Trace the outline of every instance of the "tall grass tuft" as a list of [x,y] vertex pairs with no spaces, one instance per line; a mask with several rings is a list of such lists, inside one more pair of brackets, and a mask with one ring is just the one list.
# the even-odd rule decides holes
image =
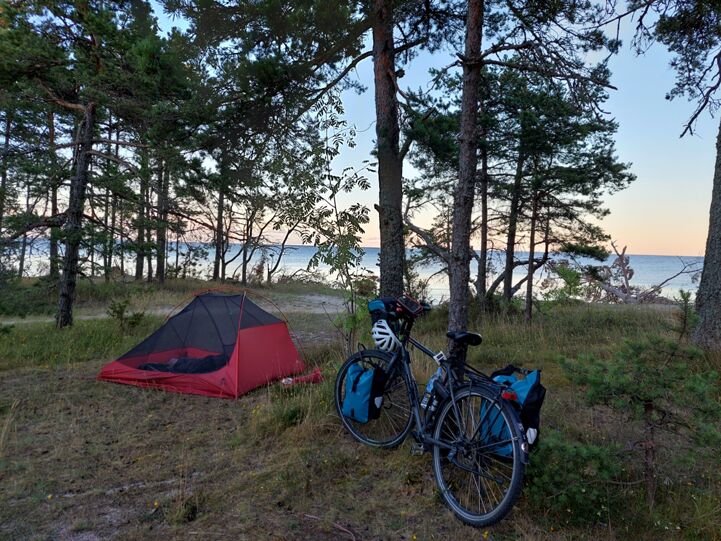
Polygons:
[[0,432],[0,461],[5,457],[5,446],[11,430],[20,401],[16,399],[12,403],[8,410]]

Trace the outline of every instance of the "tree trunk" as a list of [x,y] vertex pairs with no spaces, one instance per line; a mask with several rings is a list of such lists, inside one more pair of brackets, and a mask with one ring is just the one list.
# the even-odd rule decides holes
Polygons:
[[[111,203],[111,207],[110,230],[108,251],[109,249],[109,261],[108,265],[110,270],[110,274],[112,275],[112,270],[116,249],[115,240],[115,236],[118,208],[117,210],[118,202],[118,197],[116,193],[113,193]],[[120,144],[115,144],[115,157],[119,159],[120,148]],[[118,128],[116,131],[116,140],[119,141],[121,137],[121,132],[118,123]],[[121,263],[122,261],[122,226],[121,229],[120,235],[121,255]]]
[[[469,0],[466,27],[460,121],[459,178],[454,193],[453,224],[449,265],[449,280],[450,290],[448,331],[466,330],[468,321],[470,265],[470,242],[472,215],[477,175],[477,163],[478,135],[477,131],[481,66],[480,59],[484,5],[483,0]],[[451,356],[465,354],[465,347],[452,341],[449,346]]]
[[243,242],[241,260],[242,264],[241,269],[241,282],[243,286],[247,285],[248,250],[249,241],[247,236],[248,232],[248,228],[246,225],[246,237]]
[[[25,264],[27,249],[27,243],[28,237],[26,232],[22,237],[20,255],[19,259],[18,278],[22,278],[24,274],[25,268]],[[30,217],[30,187],[29,182],[26,188],[25,203],[25,207],[26,215]]]
[[79,260],[79,252],[82,234],[82,220],[88,180],[88,171],[90,163],[90,154],[93,144],[93,135],[95,120],[95,104],[91,102],[86,105],[83,124],[81,147],[78,153],[75,174],[71,181],[66,219],[64,227],[65,249],[58,307],[58,313],[56,317],[56,328],[63,328],[73,324],[72,304],[74,300]]
[[481,158],[480,190],[481,206],[481,228],[480,232],[481,236],[478,263],[478,270],[476,284],[476,296],[482,310],[486,308],[488,253],[488,154],[485,142],[485,129],[483,129],[481,137],[483,144],[480,154]]
[[693,336],[695,343],[705,349],[713,351],[721,351],[721,122],[716,145],[716,158],[714,171],[712,196],[709,217],[709,229],[706,246],[701,279],[696,298],[696,304],[699,320]]
[[111,208],[110,227],[108,247],[109,254],[108,255],[108,261],[109,277],[111,277],[114,260],[115,248],[115,234],[117,218],[117,195],[113,194],[111,201]]
[[25,268],[25,259],[27,248],[27,232],[22,237],[18,268],[18,278],[22,278],[24,274]]
[[178,228],[176,232],[175,245],[175,268],[174,277],[177,279],[179,276],[179,237],[180,225],[178,224]]
[[517,166],[514,181],[509,218],[505,259],[503,297],[509,305],[513,295],[512,291],[513,283],[513,274],[516,238],[522,181],[523,176],[524,158],[523,154],[519,152]]
[[144,273],[145,249],[145,211],[146,207],[145,202],[145,195],[147,191],[148,177],[150,173],[149,166],[148,152],[147,149],[142,149],[141,154],[139,199],[137,223],[137,244],[136,255],[135,278],[136,282],[142,280]]
[[[49,274],[51,279],[56,280],[59,278],[59,260],[58,237],[58,227],[51,227],[49,233],[50,233],[49,256]],[[53,167],[53,174],[50,189],[51,216],[55,216],[59,213],[58,204],[58,180],[57,176],[58,172]],[[54,114],[51,110],[48,114],[49,144],[49,148],[53,165],[56,166],[55,129]]]
[[378,156],[379,202],[377,209],[379,213],[380,241],[380,294],[386,296],[397,296],[402,294],[405,259],[402,210],[402,161],[399,148],[399,126],[398,105],[395,82],[395,57],[393,27],[393,0],[374,0],[373,48],[377,146]]
[[534,194],[532,206],[532,213],[530,227],[529,254],[528,259],[528,268],[526,288],[525,311],[525,319],[528,324],[532,319],[533,297],[533,277],[536,269],[534,264],[535,250],[536,225],[538,217],[538,195]]
[[298,222],[293,225],[289,226],[283,239],[280,245],[278,255],[277,253],[277,258],[272,265],[270,263],[267,268],[267,284],[270,285],[272,284],[272,277],[278,268],[286,250],[287,243],[290,236],[300,224],[300,222]]
[[222,185],[219,191],[216,219],[215,244],[215,252],[213,274],[213,280],[219,280],[221,272],[221,262],[223,258],[224,220],[224,201],[225,197],[224,188]]
[[118,247],[120,271],[120,275],[124,278],[125,274],[125,263],[124,258],[125,254],[124,233],[124,219],[122,203],[118,208],[119,240],[119,247]]
[[112,235],[110,228],[109,213],[110,215],[110,203],[111,193],[109,187],[105,191],[104,211],[103,220],[103,224],[106,234],[103,244],[103,274],[106,284],[110,279],[110,259],[111,241],[108,237]]
[[169,178],[167,163],[164,167],[161,160],[158,173],[158,211],[157,234],[157,248],[156,277],[159,283],[164,283],[165,279],[165,268],[167,235],[167,213],[168,185]]
[[153,276],[152,232],[152,193],[149,181],[145,187],[145,191],[143,198],[146,208],[145,213],[147,220],[145,229],[146,243],[145,253],[147,261],[147,281],[152,283]]
[[[111,166],[109,161],[106,167],[106,184],[104,205],[103,222],[105,233],[105,237],[103,245],[103,275],[106,283],[110,282],[112,261],[114,233],[114,224],[110,222],[114,221],[114,208],[110,201],[115,199],[110,186],[111,178],[110,180]],[[113,136],[112,112],[109,111],[108,118],[108,141],[112,140]],[[109,142],[107,145],[107,155],[113,155],[113,145]],[[113,214],[112,221],[110,215]]]
[[10,140],[12,121],[12,113],[10,110],[6,110],[5,121],[4,138],[2,158],[2,162],[0,165],[0,236],[2,232],[4,218],[7,183],[7,176],[9,156]]
[[88,248],[90,259],[90,265],[89,269],[90,271],[91,283],[95,275],[95,232],[91,230],[90,235],[90,242]]

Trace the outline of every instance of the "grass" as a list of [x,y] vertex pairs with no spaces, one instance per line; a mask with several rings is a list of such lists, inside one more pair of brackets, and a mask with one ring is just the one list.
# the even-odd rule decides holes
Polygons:
[[72,364],[116,357],[128,350],[158,326],[165,319],[157,316],[146,316],[137,328],[126,334],[121,333],[119,325],[115,320],[106,319],[77,321],[73,327],[60,331],[56,330],[53,323],[36,323],[15,326],[0,336],[0,371],[26,367],[53,368],[61,368]]
[[[50,324],[18,325],[0,338],[0,539],[94,538],[147,539],[167,538],[192,539],[459,539],[721,539],[721,483],[716,466],[703,460],[666,472],[655,513],[644,512],[642,494],[633,486],[607,486],[623,503],[582,526],[548,512],[543,502],[524,496],[509,517],[486,534],[464,526],[447,511],[435,490],[429,456],[410,456],[408,441],[396,451],[378,451],[357,444],[342,429],[332,406],[334,373],[345,355],[330,340],[329,322],[324,314],[295,314],[291,322],[304,337],[307,364],[321,367],[326,379],[322,384],[285,390],[274,384],[234,401],[175,394],[93,381],[101,364],[127,349],[162,320],[150,317],[132,335],[119,336],[115,322],[103,320],[82,321],[70,330],[55,331]],[[601,442],[624,437],[624,421],[603,411],[586,407],[554,359],[591,352],[602,358],[612,354],[623,340],[670,332],[669,312],[631,308],[582,305],[549,309],[529,329],[512,317],[477,322],[486,341],[470,355],[472,363],[487,371],[511,362],[543,369],[548,395],[543,414],[544,430],[562,432],[576,438]],[[444,347],[444,315],[440,309],[418,327],[416,337],[434,348]],[[414,354],[413,366],[423,383],[434,367]]]

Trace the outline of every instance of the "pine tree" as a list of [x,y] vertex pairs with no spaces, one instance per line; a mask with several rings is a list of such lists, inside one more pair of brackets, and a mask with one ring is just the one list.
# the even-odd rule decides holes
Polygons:
[[[107,228],[111,194],[127,196],[108,176],[96,178],[97,165],[114,161],[126,169],[135,169],[130,162],[119,155],[118,146],[129,144],[132,149],[144,145],[104,139],[100,129],[103,122],[116,134],[120,131],[113,123],[121,120],[130,123],[144,116],[159,100],[178,98],[184,77],[178,74],[178,58],[169,58],[163,49],[168,47],[156,36],[148,5],[144,3],[68,1],[59,3],[38,1],[15,6],[3,6],[4,38],[1,42],[0,79],[21,85],[26,91],[42,98],[47,104],[75,117],[77,135],[71,143],[74,150],[67,209],[61,216],[63,227],[61,236],[65,246],[60,285],[57,325],[61,328],[72,324],[72,308],[85,234],[85,208],[88,197],[98,197],[89,187],[94,183],[103,192],[107,210],[102,227]],[[95,236],[85,248],[93,262],[99,237]],[[97,147],[100,142],[115,148],[115,152],[103,152]],[[113,245],[111,229],[109,245]]]

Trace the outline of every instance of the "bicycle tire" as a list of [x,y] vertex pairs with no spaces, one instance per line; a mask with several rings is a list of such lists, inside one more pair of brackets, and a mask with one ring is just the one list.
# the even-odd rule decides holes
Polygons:
[[[476,439],[467,443],[456,443],[462,439],[458,420],[453,408],[454,401],[449,398],[441,405],[433,433],[435,439],[454,445],[455,454],[451,460],[451,452],[435,444],[433,450],[433,468],[435,480],[445,504],[462,522],[475,527],[487,527],[500,521],[511,511],[522,490],[525,467],[521,445],[524,440],[517,423],[517,416],[510,405],[501,400],[496,400],[491,391],[479,386],[468,386],[455,392],[455,402],[461,414],[464,434],[478,435]],[[488,426],[496,426],[499,419],[504,423],[498,434],[509,434],[504,439],[493,442]],[[450,476],[462,472],[469,476],[466,485]],[[512,457],[500,456],[499,451],[507,452],[510,447]],[[456,457],[459,453],[463,455],[460,459],[471,463],[462,463]],[[470,502],[477,499],[478,503],[471,508]],[[480,416],[484,403],[487,412]],[[503,490],[500,481],[508,481]],[[478,411],[478,420],[474,419],[474,411]],[[465,466],[474,472],[467,471],[460,466]],[[448,441],[455,436],[456,442]]]
[[354,354],[347,359],[338,371],[335,386],[335,403],[338,414],[345,429],[357,440],[366,445],[374,447],[390,449],[399,446],[405,439],[411,428],[412,416],[411,396],[407,376],[403,370],[397,369],[386,383],[386,391],[384,395],[384,403],[379,418],[360,423],[346,417],[342,414],[342,407],[345,390],[345,377],[350,366],[356,363],[361,363],[368,366],[387,368],[392,358],[389,354],[379,350],[363,350]]

